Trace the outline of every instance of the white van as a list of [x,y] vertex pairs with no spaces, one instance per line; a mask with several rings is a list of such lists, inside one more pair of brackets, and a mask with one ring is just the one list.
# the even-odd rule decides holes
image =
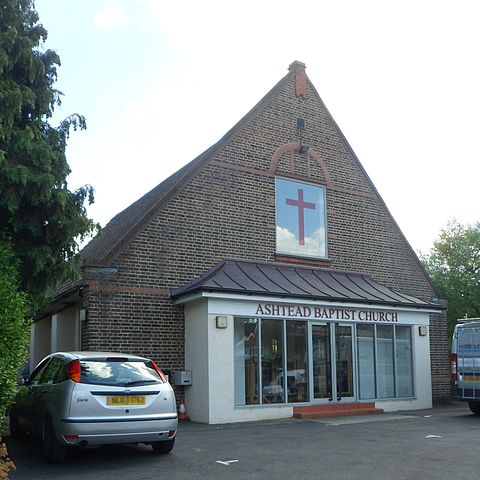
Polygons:
[[469,407],[474,414],[480,415],[480,318],[474,318],[466,320],[459,320],[460,323],[455,326],[453,334],[451,353],[451,377],[454,399],[468,401]]

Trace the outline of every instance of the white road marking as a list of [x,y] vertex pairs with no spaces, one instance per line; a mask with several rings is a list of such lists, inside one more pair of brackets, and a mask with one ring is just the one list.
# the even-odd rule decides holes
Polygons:
[[424,438],[442,438],[442,436],[438,435],[428,435]]
[[239,460],[231,460],[227,461],[216,461],[216,463],[217,463],[228,466],[233,463],[239,462]]

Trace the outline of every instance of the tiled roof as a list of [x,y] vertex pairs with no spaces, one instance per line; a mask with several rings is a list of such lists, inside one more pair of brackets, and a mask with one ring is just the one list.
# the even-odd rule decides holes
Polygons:
[[170,196],[185,184],[188,179],[196,173],[198,168],[215,155],[234,135],[250,118],[266,106],[271,100],[284,86],[294,73],[291,71],[280,80],[262,99],[255,107],[251,110],[215,144],[178,171],[169,177],[131,205],[111,219],[101,232],[84,247],[80,253],[84,264],[101,264],[107,262],[118,250],[122,245],[126,244],[143,225],[157,212],[159,208],[167,202]]
[[202,276],[182,287],[176,288],[171,291],[172,298],[177,299],[185,295],[203,292],[220,292],[234,294],[274,296],[343,302],[349,302],[440,310],[444,308],[440,304],[424,301],[415,297],[394,291],[379,283],[370,276],[365,274],[275,264],[233,260],[224,260]]

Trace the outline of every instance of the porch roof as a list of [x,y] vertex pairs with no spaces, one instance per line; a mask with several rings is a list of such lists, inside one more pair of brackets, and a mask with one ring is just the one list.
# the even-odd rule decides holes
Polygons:
[[314,300],[361,303],[434,310],[441,310],[446,308],[439,303],[425,301],[409,295],[395,291],[376,281],[370,275],[352,272],[345,272],[326,269],[321,269],[239,260],[224,260],[200,277],[185,285],[171,290],[171,296],[173,300],[192,294],[203,292],[220,292],[234,294],[274,296],[285,298],[299,298]]

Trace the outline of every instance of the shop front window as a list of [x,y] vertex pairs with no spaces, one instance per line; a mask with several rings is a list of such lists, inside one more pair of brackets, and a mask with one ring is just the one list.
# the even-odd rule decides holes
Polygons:
[[261,352],[262,378],[262,403],[282,403],[285,401],[284,382],[284,362],[283,321],[275,320],[261,320],[261,343],[262,347]]
[[[332,365],[336,365],[336,388],[341,397],[354,396],[353,386],[354,378],[346,376],[342,372],[357,372],[358,399],[365,400],[399,398],[410,398],[414,396],[412,330],[411,326],[359,324],[355,327],[338,326],[334,350],[332,345],[331,324],[311,324],[311,353],[308,349],[309,327],[308,321],[275,319],[242,318],[236,317],[234,321],[234,336],[235,346],[234,363],[235,405],[252,405],[308,402],[312,396],[314,400],[331,397],[332,382],[331,373]],[[350,368],[343,369],[345,358],[350,362]],[[356,343],[356,349],[352,351],[352,333]],[[309,384],[310,374],[314,384]],[[335,351],[337,357],[331,358]]]
[[235,381],[235,405],[250,405],[259,403],[259,321],[256,319],[251,319],[235,318],[234,327],[235,353],[234,359]]
[[393,344],[393,326],[377,326],[377,357],[378,361],[377,366],[378,382],[378,398],[391,398],[395,397],[395,390]]
[[375,348],[374,325],[357,325],[357,345],[358,361],[359,383],[359,395],[360,399],[372,399],[376,397],[375,378]]
[[363,399],[410,398],[414,396],[413,381],[413,364],[412,331],[411,326],[367,325],[357,325],[357,343],[359,398]]
[[413,395],[412,346],[411,331],[411,327],[401,327],[397,326],[395,330],[396,334],[396,362],[397,384],[398,397],[412,397]]
[[235,405],[246,405],[307,402],[309,398],[308,381],[308,336],[307,321],[291,321],[267,319],[235,318],[234,323],[234,330],[235,352],[234,358],[235,386]]
[[307,354],[307,323],[300,321],[287,321],[286,326],[287,350],[287,382],[288,402],[304,402],[308,401],[308,383]]

